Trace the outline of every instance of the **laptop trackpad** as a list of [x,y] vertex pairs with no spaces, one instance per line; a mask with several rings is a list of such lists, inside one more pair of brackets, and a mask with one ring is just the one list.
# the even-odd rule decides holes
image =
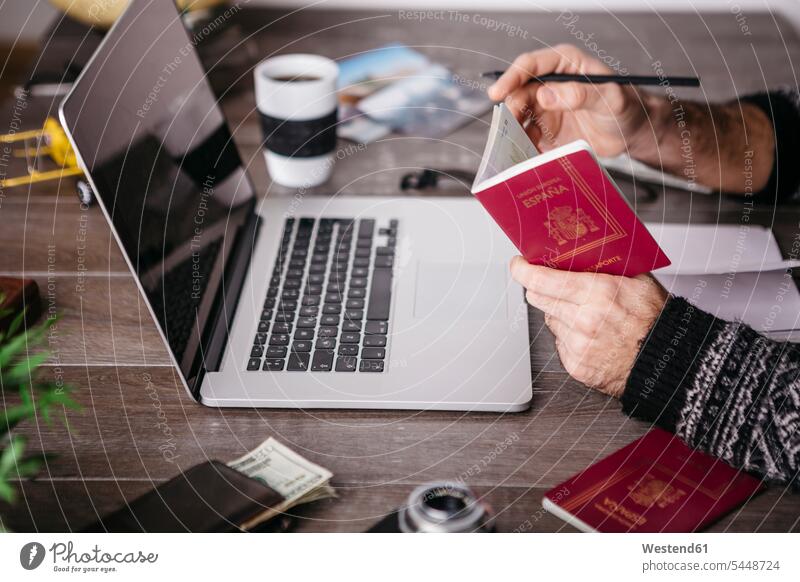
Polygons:
[[473,263],[419,262],[418,268],[414,309],[415,318],[445,319],[450,321],[465,320],[502,320],[507,319],[506,289],[508,284],[507,266],[499,264]]

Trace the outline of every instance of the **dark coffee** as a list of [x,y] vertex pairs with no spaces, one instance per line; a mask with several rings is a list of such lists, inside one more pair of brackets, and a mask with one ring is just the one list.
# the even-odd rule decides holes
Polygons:
[[282,76],[271,76],[270,78],[274,80],[280,82],[302,82],[317,81],[321,78],[316,76],[310,75],[284,75]]

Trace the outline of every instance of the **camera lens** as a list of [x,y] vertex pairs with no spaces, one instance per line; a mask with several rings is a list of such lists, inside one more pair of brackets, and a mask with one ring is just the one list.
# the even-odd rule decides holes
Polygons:
[[401,532],[435,532],[446,533],[483,531],[487,532],[493,530],[488,524],[490,513],[488,506],[480,501],[468,488],[460,484],[444,483],[433,483],[416,488],[410,495],[406,506],[398,514]]
[[425,504],[434,510],[444,512],[450,514],[455,514],[463,510],[467,507],[465,500],[463,498],[452,495],[445,495],[432,498],[425,501]]

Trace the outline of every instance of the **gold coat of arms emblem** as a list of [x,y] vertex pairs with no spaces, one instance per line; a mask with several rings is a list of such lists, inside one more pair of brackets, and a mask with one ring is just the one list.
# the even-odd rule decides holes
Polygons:
[[558,245],[563,245],[570,241],[576,240],[590,233],[597,232],[599,228],[591,217],[583,209],[579,208],[575,209],[569,206],[559,206],[550,211],[544,224],[548,231],[549,236],[556,241]]
[[685,491],[674,486],[662,480],[656,479],[648,475],[648,480],[641,483],[636,487],[630,488],[630,498],[637,504],[646,507],[650,507],[655,505],[662,509],[674,503],[686,495]]

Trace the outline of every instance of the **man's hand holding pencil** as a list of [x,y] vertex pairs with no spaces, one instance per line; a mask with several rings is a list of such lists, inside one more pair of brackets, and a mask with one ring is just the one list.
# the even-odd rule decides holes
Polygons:
[[614,156],[625,153],[638,157],[637,153],[648,154],[658,147],[656,124],[661,123],[663,99],[647,94],[630,84],[571,82],[529,82],[535,77],[542,77],[555,73],[582,75],[609,75],[614,72],[604,64],[571,45],[558,45],[553,47],[525,53],[516,58],[512,64],[488,90],[489,96],[496,101],[504,100],[510,110],[524,126],[529,136],[540,151],[545,151],[578,139],[585,139],[599,156]]

